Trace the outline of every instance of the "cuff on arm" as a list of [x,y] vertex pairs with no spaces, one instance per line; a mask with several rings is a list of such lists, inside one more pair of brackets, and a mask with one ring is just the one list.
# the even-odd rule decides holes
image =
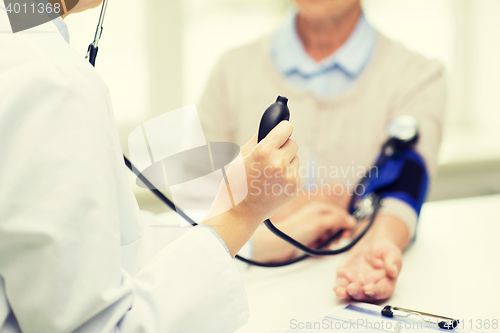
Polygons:
[[418,219],[418,215],[411,206],[401,200],[389,197],[384,199],[383,207],[380,209],[380,213],[386,214],[394,216],[398,218],[405,224],[408,229],[408,233],[409,241],[413,239],[416,231],[416,227]]

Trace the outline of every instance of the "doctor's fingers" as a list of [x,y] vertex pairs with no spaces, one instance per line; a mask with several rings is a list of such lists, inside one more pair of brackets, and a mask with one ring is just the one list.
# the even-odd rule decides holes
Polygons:
[[245,156],[249,154],[255,147],[257,144],[257,139],[258,137],[256,133],[246,144],[244,144],[240,149],[240,150],[243,156]]
[[298,192],[300,185],[300,178],[298,170],[299,166],[299,160],[298,156],[295,156],[291,162],[286,168],[286,177],[285,181],[287,184],[285,185],[286,191],[286,193],[290,196],[296,196]]
[[297,154],[299,147],[296,141],[292,139],[288,139],[283,146],[279,149],[279,154],[281,159],[282,158],[283,159],[283,163],[287,163],[285,162],[291,163]]
[[287,141],[293,133],[293,125],[288,121],[282,121],[272,130],[269,133],[258,145],[268,146],[272,148],[281,148]]
[[286,165],[286,175],[289,180],[294,181],[297,185],[298,186],[300,182],[299,171],[299,158],[296,154],[295,156],[291,161],[287,167]]
[[290,163],[290,169],[295,172],[295,173],[298,177],[299,173],[298,172],[300,164],[299,157],[296,155]]

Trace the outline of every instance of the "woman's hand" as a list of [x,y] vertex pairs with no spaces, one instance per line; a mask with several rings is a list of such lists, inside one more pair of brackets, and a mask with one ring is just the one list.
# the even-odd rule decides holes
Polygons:
[[360,247],[354,248],[349,252],[346,258],[339,267],[337,273],[337,278],[334,290],[337,296],[344,300],[354,300],[367,302],[389,298],[393,293],[397,279],[402,267],[402,250],[392,242],[385,240],[377,240],[370,244],[364,244]]
[[308,191],[305,193],[300,194],[283,207],[277,214],[273,216],[272,221],[276,223],[285,219],[299,211],[302,208],[311,202],[315,201],[319,201],[335,205],[347,210],[349,202],[351,197],[347,188],[342,185],[334,183],[328,183],[314,191]]
[[402,265],[402,250],[408,245],[408,229],[405,224],[395,216],[383,214],[379,214],[373,225],[364,237],[349,252],[339,267],[337,273],[337,278],[334,289],[337,297],[346,300],[358,300],[367,302],[389,298],[393,293]]
[[[318,201],[312,201],[304,206],[294,214],[276,224],[279,229],[298,241],[310,247],[316,247],[341,229],[349,230],[353,228],[356,222],[354,218],[348,214],[345,210],[335,205]],[[258,229],[253,238],[254,256],[254,260],[266,262],[281,261],[290,259],[301,253],[291,245],[277,237],[265,228]]]

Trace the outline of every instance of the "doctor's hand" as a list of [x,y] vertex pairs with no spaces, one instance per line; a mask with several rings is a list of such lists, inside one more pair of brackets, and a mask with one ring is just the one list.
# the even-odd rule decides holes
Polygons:
[[297,195],[297,191],[300,184],[300,179],[298,173],[299,163],[299,159],[297,155],[298,149],[298,144],[290,137],[293,131],[293,127],[289,121],[282,121],[258,144],[256,136],[241,148],[245,166],[247,178],[248,194],[241,204],[241,208],[245,210],[250,214],[263,221],[273,215]]
[[[353,228],[356,222],[354,217],[350,216],[347,211],[336,205],[319,201],[313,201],[308,203],[297,211],[297,212],[275,224],[278,228],[298,241],[310,247],[316,247],[341,229],[349,230]],[[277,237],[266,228],[259,228],[253,237],[254,259],[258,261],[269,262],[283,261],[291,259],[302,253],[290,244]]]
[[408,227],[403,222],[395,216],[379,213],[373,225],[367,233],[347,254],[337,271],[337,277],[334,289],[337,297],[344,300],[375,301],[389,298],[393,293],[402,265],[402,251],[407,245],[409,241]]
[[[296,142],[290,138],[294,128],[288,121],[284,121],[279,124],[259,143],[257,143],[257,135],[241,148],[243,163],[232,163],[227,170],[226,177],[229,181],[231,195],[235,198],[241,198],[241,202],[232,202],[228,204],[227,195],[229,187],[225,182],[221,183],[219,192],[206,219],[202,223],[211,227],[224,241],[230,253],[234,257],[241,248],[250,238],[260,224],[265,220],[276,213],[279,209],[296,196],[300,180],[298,173],[299,161],[297,156],[298,146]],[[243,166],[245,172],[241,173]]]

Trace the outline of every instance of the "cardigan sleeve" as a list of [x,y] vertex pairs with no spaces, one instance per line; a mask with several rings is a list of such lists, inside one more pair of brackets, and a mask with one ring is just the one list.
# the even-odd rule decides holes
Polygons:
[[417,62],[413,65],[409,64],[407,71],[403,77],[407,83],[402,84],[400,90],[395,99],[393,111],[391,118],[401,115],[411,115],[417,118],[419,125],[419,141],[416,148],[425,160],[428,171],[431,178],[435,178],[437,172],[438,160],[437,162],[439,148],[442,140],[443,126],[446,107],[447,90],[444,72],[442,65],[437,62],[426,60],[424,65]]
[[[411,115],[417,118],[419,125],[419,141],[416,148],[423,158],[425,162],[429,176],[430,186],[436,177],[438,165],[438,153],[442,138],[443,126],[446,107],[447,91],[444,69],[437,61],[430,61],[420,57],[408,63],[405,71],[400,76],[401,86],[395,97],[390,119],[402,115]],[[389,199],[380,212],[395,216],[402,220],[408,228],[410,240],[414,238],[418,217],[415,211],[406,203],[397,199]]]

